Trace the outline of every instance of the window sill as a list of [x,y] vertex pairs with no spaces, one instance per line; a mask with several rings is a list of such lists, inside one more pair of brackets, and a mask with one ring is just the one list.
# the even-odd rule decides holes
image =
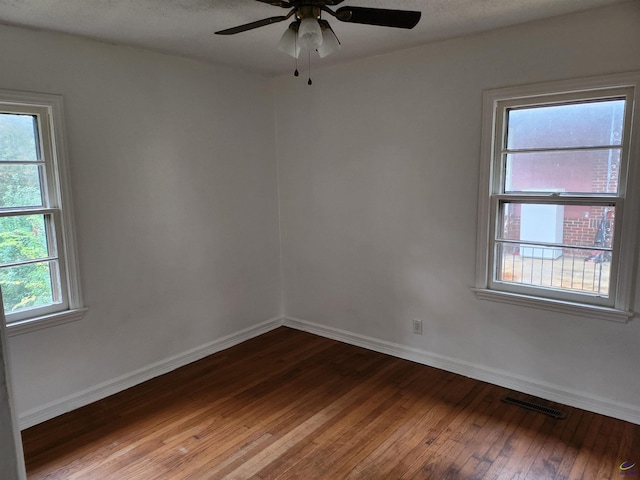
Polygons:
[[78,308],[64,311],[30,319],[22,320],[7,324],[6,331],[8,337],[16,336],[35,331],[56,326],[81,320],[86,312],[88,308]]
[[477,299],[493,301],[569,314],[621,323],[627,323],[634,317],[635,313],[631,311],[620,310],[613,308],[591,305],[524,295],[479,288],[473,288]]

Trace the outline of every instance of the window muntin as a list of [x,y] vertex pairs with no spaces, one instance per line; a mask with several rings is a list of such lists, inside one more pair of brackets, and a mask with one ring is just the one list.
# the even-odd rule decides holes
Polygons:
[[[479,226],[477,295],[482,298],[539,306],[550,300],[548,307],[565,311],[567,305],[584,306],[581,312],[594,307],[611,309],[611,319],[628,317],[634,268],[627,260],[634,252],[634,228],[636,207],[625,204],[628,195],[630,143],[632,128],[632,110],[637,78],[622,87],[608,87],[599,83],[590,89],[582,87],[571,90],[570,82],[557,82],[560,87],[555,94],[551,83],[545,93],[545,86],[516,87],[485,93],[485,108],[490,105],[492,126],[486,128],[484,150],[491,165],[484,167],[482,176],[490,185],[488,199],[480,199],[479,212],[485,216],[486,227]],[[526,211],[525,220],[534,233],[545,229],[552,234],[539,237],[517,226],[521,219],[513,215],[524,207]],[[547,219],[541,228],[535,208],[554,212],[542,215]],[[604,242],[598,230],[606,232]]]
[[[9,326],[15,323],[66,312],[74,312],[81,306],[75,269],[71,268],[75,276],[69,278],[68,251],[69,245],[64,244],[73,242],[73,231],[62,234],[65,229],[69,230],[62,208],[62,191],[60,165],[54,137],[54,111],[59,103],[50,96],[27,95],[27,102],[15,101],[13,92],[5,92],[9,98],[6,102],[0,97],[0,282],[2,286],[6,318]],[[45,99],[42,103],[33,101],[32,96]]]

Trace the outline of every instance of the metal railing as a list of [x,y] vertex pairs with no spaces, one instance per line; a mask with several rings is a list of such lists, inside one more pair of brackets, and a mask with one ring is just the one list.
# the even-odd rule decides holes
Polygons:
[[543,247],[522,244],[519,249],[515,249],[501,254],[501,267],[498,280],[521,285],[528,285],[552,288],[560,290],[595,294],[599,296],[608,296],[611,259],[609,251],[600,249],[591,251],[582,249],[578,250],[574,249]]

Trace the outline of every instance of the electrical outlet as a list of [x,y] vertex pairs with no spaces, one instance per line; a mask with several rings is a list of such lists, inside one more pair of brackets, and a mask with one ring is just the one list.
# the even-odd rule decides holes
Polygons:
[[413,322],[413,333],[418,335],[422,335],[422,321],[420,320],[414,319]]

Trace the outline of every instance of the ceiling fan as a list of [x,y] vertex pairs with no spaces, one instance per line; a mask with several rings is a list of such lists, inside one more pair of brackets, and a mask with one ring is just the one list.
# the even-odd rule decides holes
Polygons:
[[421,12],[415,11],[345,6],[333,11],[328,6],[336,6],[344,0],[254,0],[290,10],[286,15],[275,16],[227,29],[215,32],[218,35],[232,35],[287,20],[295,15],[295,20],[289,26],[280,40],[279,49],[297,59],[302,48],[309,51],[316,50],[322,59],[340,47],[340,43],[328,22],[322,19],[323,12],[343,22],[408,29],[415,27],[421,16]]

